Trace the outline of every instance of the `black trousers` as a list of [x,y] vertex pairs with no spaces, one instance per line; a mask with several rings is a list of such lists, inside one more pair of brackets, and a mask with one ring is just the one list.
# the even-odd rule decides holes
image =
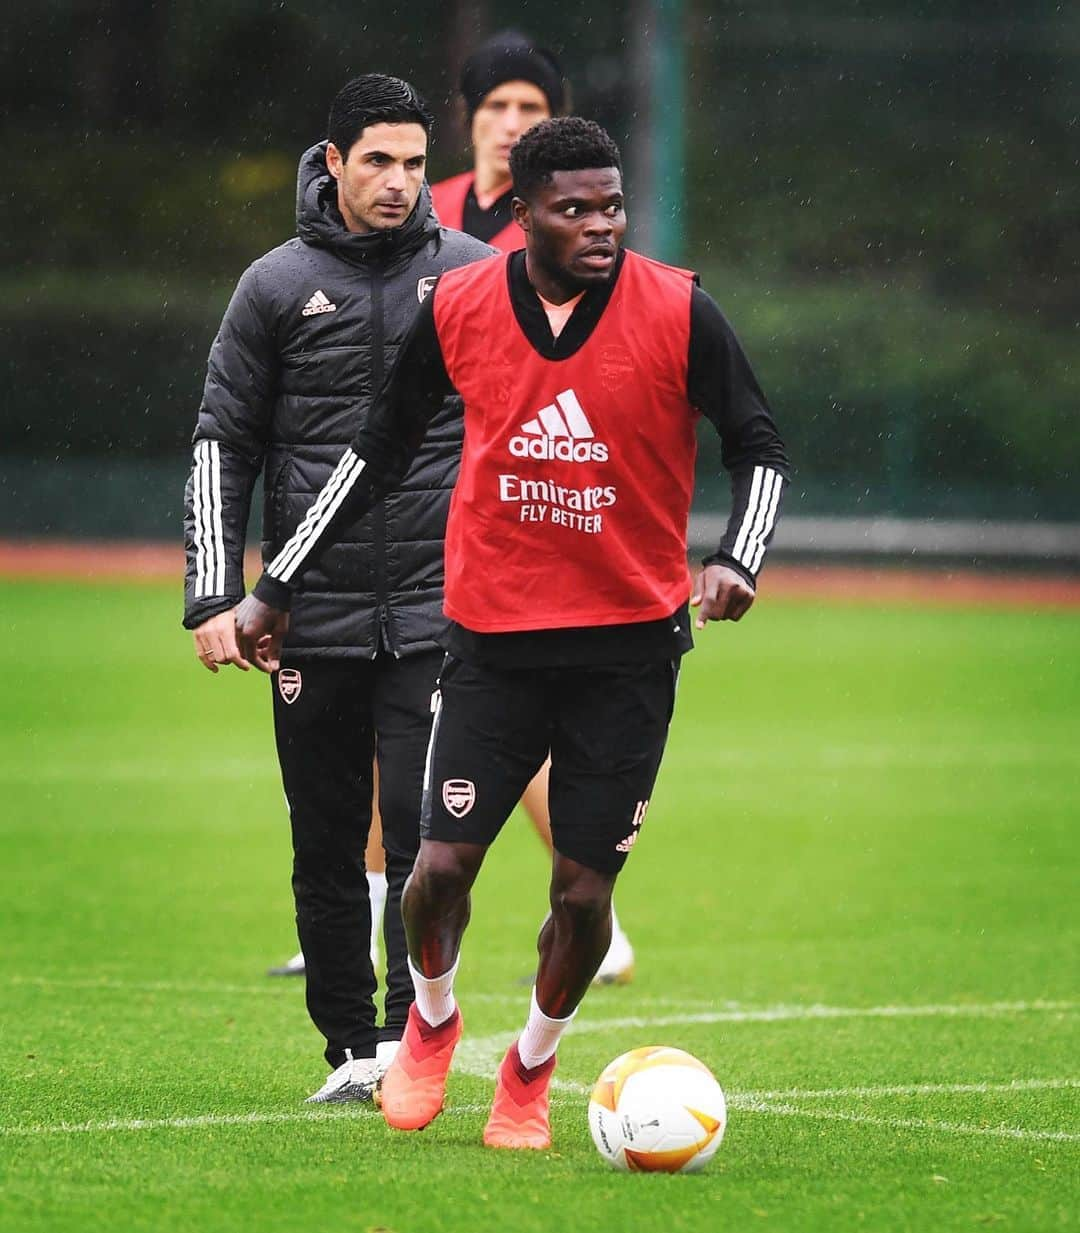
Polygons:
[[[293,884],[299,941],[305,957],[308,1011],[327,1042],[325,1057],[333,1068],[346,1061],[346,1048],[355,1056],[371,1056],[378,1041],[400,1039],[413,993],[400,906],[402,890],[416,858],[424,767],[431,722],[431,700],[443,654],[435,650],[399,659],[384,653],[371,660],[347,659],[288,662],[272,679],[276,743],[291,820],[294,853]],[[371,820],[373,754],[377,753],[380,775],[379,803],[386,856],[388,894],[383,926],[387,969],[383,1027],[376,1027],[376,980],[370,960],[371,915],[364,856]]]

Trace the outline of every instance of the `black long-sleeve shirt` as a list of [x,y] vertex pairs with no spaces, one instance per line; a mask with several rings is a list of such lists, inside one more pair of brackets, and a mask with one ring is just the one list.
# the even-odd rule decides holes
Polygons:
[[[361,513],[400,480],[424,437],[427,425],[452,390],[433,317],[437,286],[422,305],[385,384],[347,452],[293,538],[267,568],[254,590],[257,597],[277,608],[287,610],[297,578],[334,539],[335,529]],[[734,333],[715,302],[697,284],[692,288],[687,383],[687,403],[713,423],[721,438],[723,463],[732,479],[732,512],[721,545],[703,562],[726,564],[754,586],[778,514],[782,487],[790,472],[785,451],[763,394]],[[446,648],[459,657],[498,666],[624,662],[677,657],[693,646],[686,603],[666,619],[613,626],[479,634],[452,622]],[[512,306],[523,332],[540,355],[555,362],[575,354],[590,337],[612,296],[622,265],[621,254],[609,281],[585,292],[559,336],[554,338],[545,312],[527,276],[524,252],[509,257],[507,271]]]

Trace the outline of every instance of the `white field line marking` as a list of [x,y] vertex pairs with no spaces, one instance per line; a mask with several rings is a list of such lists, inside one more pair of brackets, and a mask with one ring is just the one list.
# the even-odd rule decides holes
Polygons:
[[[715,1023],[772,1022],[858,1018],[981,1017],[1033,1013],[1070,1013],[1080,1010],[1080,1001],[1035,1000],[1028,1001],[856,1007],[786,1004],[762,1008],[745,1008],[736,1003],[726,1003],[724,1009],[652,1017],[634,1016],[576,1021],[570,1031],[583,1032]],[[273,995],[279,997],[284,990],[304,988],[299,978],[267,978],[266,984],[244,985],[155,981],[141,982],[110,978],[58,978],[16,975],[7,979],[10,985],[49,988],[94,989],[141,992]],[[467,992],[462,995],[464,1002],[485,1002],[528,1006],[528,993]],[[675,1008],[707,1006],[703,1001],[685,1002],[674,999],[638,999],[638,1004],[670,1005]]]
[[1051,1001],[1036,1000],[974,1004],[889,1005],[872,1007],[841,1007],[816,1004],[806,1005],[784,1005],[760,1009],[734,1009],[721,1011],[647,1018],[631,1016],[618,1019],[598,1020],[573,1025],[572,1031],[591,1031],[629,1027],[638,1028],[694,1024],[846,1019],[852,1018],[961,1017],[985,1017],[1036,1012],[1069,1012],[1080,1008],[1080,1003],[1069,1001]]
[[[189,1117],[150,1119],[113,1119],[97,1122],[44,1124],[20,1126],[0,1126],[0,1137],[31,1137],[55,1134],[126,1132],[162,1129],[197,1129],[222,1126],[238,1126],[368,1119],[382,1123],[381,1115],[370,1106],[340,1105],[327,1109],[314,1109],[308,1112],[287,1112],[208,1115]],[[489,1104],[448,1106],[446,1114],[488,1113]]]
[[[631,1028],[639,1029],[720,1023],[775,1022],[846,1019],[851,1018],[992,1017],[1003,1015],[1048,1012],[1054,1013],[1073,1012],[1080,1008],[1078,1001],[1031,1001],[960,1004],[901,1005],[867,1007],[838,1007],[823,1005],[787,1005],[758,1009],[734,1009],[647,1017],[633,1016],[575,1021],[568,1031],[573,1034]],[[498,1034],[487,1039],[503,1041],[503,1049],[510,1040],[504,1034]],[[486,1040],[472,1042],[475,1048],[486,1047]]]
[[930,1083],[870,1086],[824,1089],[793,1089],[769,1091],[750,1091],[737,1094],[741,1100],[767,1102],[777,1100],[846,1098],[850,1099],[947,1094],[951,1095],[1009,1093],[1050,1090],[1064,1090],[1080,1088],[1080,1079],[1020,1079],[997,1083]]
[[[858,1122],[900,1129],[907,1128],[1017,1139],[1080,1141],[1080,1135],[1064,1132],[1028,1130],[1023,1128],[975,1126],[918,1119],[892,1119],[835,1111],[805,1109],[776,1102],[768,1098],[851,1098],[910,1094],[1014,1092],[1052,1088],[1080,1088],[1080,1079],[1018,1080],[1003,1084],[902,1085],[774,1092],[729,1092],[729,1105],[746,1112]],[[765,1011],[734,1011],[651,1018],[636,1017],[578,1022],[571,1029],[574,1034],[624,1028],[645,1028],[717,1022],[751,1022],[846,1017],[949,1016],[958,1014],[981,1015],[1074,1010],[1077,1002],[1033,1002],[858,1008],[823,1007],[781,1007]],[[76,1124],[66,1123],[0,1127],[0,1136],[35,1136],[49,1134],[198,1128],[202,1127],[312,1121],[358,1115],[338,1109],[295,1113],[257,1113],[157,1119],[114,1120]],[[507,1046],[518,1035],[515,1030],[464,1040],[455,1054],[454,1071],[490,1081]],[[589,1094],[592,1085],[554,1077],[552,1088],[579,1096]],[[486,1112],[485,1106],[453,1106],[447,1110],[458,1114]]]
[[989,1126],[941,1121],[929,1119],[880,1117],[835,1110],[820,1110],[791,1105],[749,1101],[737,1106],[743,1111],[771,1115],[788,1116],[873,1125],[893,1129],[917,1129],[931,1132],[992,1137],[1019,1140],[1070,1142],[1080,1142],[1080,1134],[1061,1131],[1047,1131],[1005,1126]]
[[[729,1106],[745,1112],[867,1123],[897,1129],[917,1129],[1023,1140],[1080,1141],[1080,1134],[1000,1126],[991,1127],[921,1119],[897,1119],[835,1111],[808,1109],[785,1103],[775,1103],[776,1099],[868,1098],[905,1095],[1010,1093],[1080,1087],[1080,1079],[1052,1079],[1048,1080],[1017,1080],[999,1084],[922,1084],[772,1092],[733,1092],[727,1094]],[[454,1071],[489,1080],[516,1032],[505,1032],[461,1042],[455,1055]],[[725,1021],[762,1021],[760,1012],[727,1012],[723,1015],[693,1015],[597,1020],[574,1023],[568,1033],[596,1032],[618,1027],[645,1028]],[[979,1014],[1074,1009],[1075,1003],[995,1003],[979,1007],[877,1007],[861,1013],[892,1017],[904,1012],[917,1015],[952,1014],[965,1010]],[[591,1094],[592,1085],[557,1077],[552,1078],[552,1089],[582,1096]],[[788,1017],[811,1018],[838,1017],[835,1012],[852,1015],[853,1008],[788,1008],[788,1012],[798,1009],[815,1013]],[[776,1014],[769,1014],[766,1021],[775,1021]]]
[[[339,1106],[306,1112],[229,1114],[155,1119],[114,1119],[98,1122],[0,1126],[0,1137],[35,1137],[58,1134],[126,1132],[162,1129],[197,1129],[215,1127],[350,1120],[378,1119],[374,1109]],[[734,1092],[727,1095],[729,1107],[745,1112],[859,1122],[894,1128],[923,1129],[1006,1138],[1080,1142],[1080,1134],[1031,1130],[1021,1128],[976,1126],[919,1119],[885,1118],[834,1111],[810,1110],[761,1100],[757,1092]],[[1080,1087],[1080,1079],[1015,1081],[1010,1084],[899,1085],[892,1087],[799,1091],[800,1096],[886,1095],[911,1092],[934,1093],[1037,1090]],[[489,1110],[487,1104],[449,1105],[443,1115],[483,1114]],[[590,1087],[568,1081],[556,1082],[558,1087],[580,1095],[589,1093]],[[491,1080],[493,1074],[479,1076]]]
[[[96,990],[124,992],[138,992],[187,994],[276,996],[280,997],[303,991],[305,982],[298,977],[274,977],[256,985],[219,984],[177,981],[133,981],[109,977],[57,978],[34,976],[13,976],[8,978],[9,985],[19,987]],[[506,993],[469,992],[465,996],[467,1003],[479,1002],[521,1006],[524,1012],[528,1006],[528,992]],[[661,999],[640,999],[640,1003],[675,1006],[709,1006],[706,1002],[687,1003],[677,999]]]

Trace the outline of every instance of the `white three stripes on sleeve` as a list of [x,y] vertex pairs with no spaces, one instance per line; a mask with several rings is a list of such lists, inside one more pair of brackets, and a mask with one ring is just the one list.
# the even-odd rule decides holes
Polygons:
[[266,574],[283,582],[290,580],[314,543],[340,507],[365,466],[364,461],[348,448],[323,489],[293,536],[267,568]]
[[193,493],[194,537],[196,563],[195,598],[204,598],[225,594],[225,552],[222,519],[220,444],[213,440],[200,440],[194,450]]
[[774,525],[784,480],[777,471],[767,467],[755,465],[749,499],[731,555],[752,573],[756,574],[763,560],[765,545]]

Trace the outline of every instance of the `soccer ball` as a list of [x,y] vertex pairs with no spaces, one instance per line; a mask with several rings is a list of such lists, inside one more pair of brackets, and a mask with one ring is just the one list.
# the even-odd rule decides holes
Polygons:
[[719,1147],[726,1129],[726,1104],[723,1091],[709,1069],[693,1055],[672,1047],[652,1046],[635,1049],[616,1058],[604,1069],[592,1092],[588,1110],[590,1130],[598,1151],[615,1169],[631,1172],[697,1172],[709,1161]]

